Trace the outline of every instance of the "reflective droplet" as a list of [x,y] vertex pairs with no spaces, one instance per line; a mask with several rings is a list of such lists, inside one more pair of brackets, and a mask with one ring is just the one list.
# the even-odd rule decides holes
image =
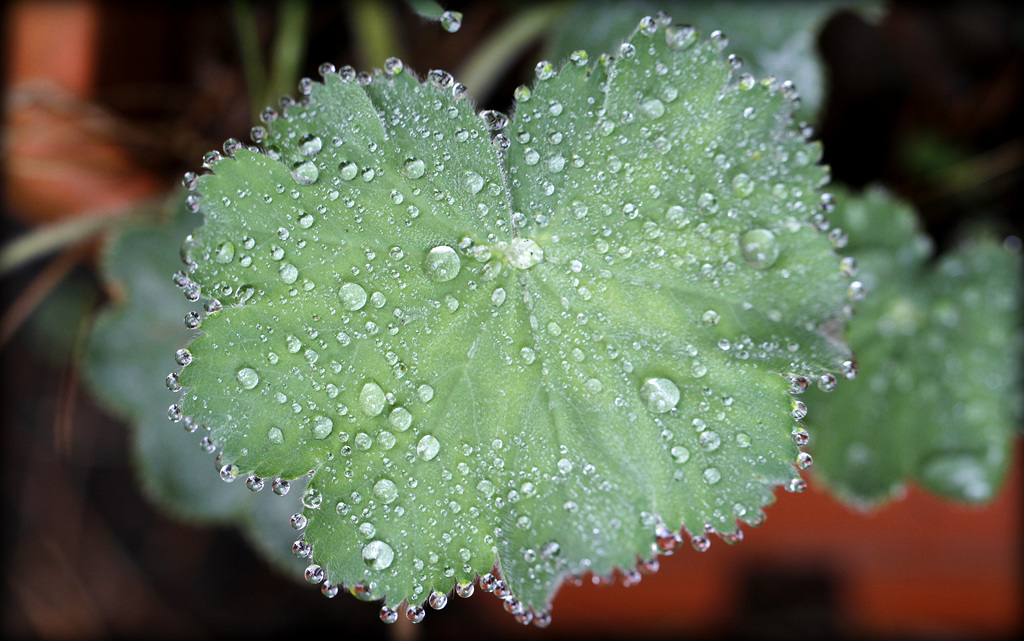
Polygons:
[[426,166],[423,161],[417,158],[410,158],[405,161],[402,169],[405,176],[411,179],[416,179],[420,178],[425,174]]
[[399,493],[396,484],[392,481],[388,479],[380,479],[374,486],[373,491],[376,497],[386,504],[390,504],[397,499]]
[[458,31],[462,25],[463,14],[456,11],[444,11],[441,16],[440,20],[442,28],[449,33],[453,33]]
[[289,263],[285,263],[280,266],[279,272],[282,282],[289,284],[295,283],[298,277],[298,269],[293,265]]
[[338,295],[341,303],[344,308],[349,311],[356,311],[362,309],[365,305],[368,299],[367,293],[363,287],[357,283],[345,282],[339,289]]
[[506,252],[510,266],[519,269],[527,269],[539,263],[543,260],[544,255],[543,251],[535,241],[527,238],[517,237],[510,242]]
[[756,269],[765,269],[773,265],[779,256],[780,250],[777,240],[771,231],[764,229],[754,229],[745,233],[740,239],[741,253],[745,261],[752,267]]
[[283,433],[281,429],[277,427],[271,427],[268,431],[268,439],[272,443],[277,444],[281,444],[284,442]]
[[650,411],[656,413],[666,413],[672,410],[679,401],[681,396],[678,388],[671,380],[664,378],[653,378],[647,380],[640,389],[640,397]]
[[389,422],[397,431],[405,431],[411,426],[412,420],[412,415],[405,408],[397,407],[389,414]]
[[295,182],[301,185],[308,185],[316,182],[319,176],[319,170],[313,161],[302,161],[295,164],[292,168],[291,175]]
[[374,540],[367,544],[362,551],[362,556],[364,563],[374,570],[383,570],[391,566],[395,556],[393,548],[385,542],[380,540]]
[[386,400],[385,394],[380,386],[374,382],[368,382],[363,387],[360,392],[359,398],[360,408],[365,415],[371,417],[380,415],[383,411]]
[[458,255],[455,249],[445,245],[441,245],[431,249],[428,253],[424,262],[424,269],[426,274],[429,279],[435,282],[445,282],[454,279],[458,274],[461,268],[461,263]]
[[317,416],[313,421],[312,436],[319,440],[327,438],[331,433],[333,429],[333,421],[331,418],[324,416]]
[[657,119],[664,115],[666,109],[663,102],[657,98],[651,98],[640,104],[640,110],[643,115],[650,119]]
[[306,134],[299,139],[298,150],[300,154],[307,156],[312,156],[318,154],[322,148],[322,141],[319,136],[312,134]]
[[229,241],[221,242],[217,248],[214,257],[217,263],[226,264],[232,261],[235,254],[235,245]]
[[702,475],[703,479],[706,484],[711,485],[718,483],[721,479],[721,473],[716,467],[710,467],[705,469]]
[[481,191],[485,183],[484,178],[475,172],[471,171],[468,171],[463,175],[461,184],[464,189],[471,194],[475,194]]
[[416,449],[417,454],[419,458],[425,461],[429,461],[433,459],[438,455],[440,448],[440,443],[433,435],[425,435],[419,442]]
[[251,368],[242,368],[236,373],[236,377],[245,389],[253,389],[259,382],[259,377],[257,372]]

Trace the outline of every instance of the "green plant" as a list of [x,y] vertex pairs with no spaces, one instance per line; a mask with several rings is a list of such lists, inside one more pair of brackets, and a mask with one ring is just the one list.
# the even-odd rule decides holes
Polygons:
[[[497,593],[520,622],[548,623],[551,596],[567,576],[634,580],[685,541],[704,551],[716,535],[735,544],[744,524],[759,525],[778,485],[799,492],[808,465],[834,494],[857,507],[876,505],[912,482],[962,502],[987,502],[1002,484],[1020,410],[1020,262],[1012,240],[1002,246],[985,229],[971,229],[958,249],[935,259],[909,208],[885,194],[832,187],[806,120],[817,119],[821,69],[807,50],[828,7],[783,12],[687,5],[682,16],[711,37],[662,17],[646,18],[623,45],[618,38],[637,24],[636,10],[610,6],[567,12],[548,40],[544,55],[565,65],[538,64],[536,83],[518,88],[511,115],[472,106],[473,87],[493,87],[497,55],[479,55],[459,78],[480,78],[467,89],[446,72],[430,71],[422,81],[396,57],[372,74],[322,66],[323,83],[303,79],[299,96],[264,112],[250,147],[233,139],[205,158],[206,171],[185,176],[188,191],[132,226],[119,221],[100,270],[114,298],[92,325],[82,365],[98,399],[134,425],[139,480],[156,502],[185,519],[235,525],[281,566],[298,563],[328,597],[346,589],[362,599],[383,599],[382,619],[394,622],[403,603],[411,621],[478,585]],[[263,74],[248,6],[235,4],[252,96],[272,96],[298,68],[306,13],[301,3],[285,4],[269,79]],[[490,46],[504,56],[564,10],[545,6],[522,12]],[[183,396],[170,413],[196,437],[165,429],[166,394],[159,385],[175,349],[179,366],[166,385]],[[166,295],[180,239],[191,230],[175,279],[188,301]],[[241,477],[253,492],[270,486],[284,498],[260,496],[220,482],[209,469],[212,457],[223,481]],[[806,78],[800,89],[762,74],[776,70],[782,78]],[[734,36],[730,49],[717,25]]]
[[[186,391],[169,416],[205,433],[225,481],[244,476],[251,490],[311,475],[293,526],[303,533],[293,549],[311,561],[304,574],[330,597],[343,585],[362,599],[383,599],[382,620],[395,621],[400,604],[418,622],[426,604],[443,608],[450,590],[469,595],[476,576],[520,621],[546,624],[551,597],[564,578],[589,572],[608,577],[617,568],[630,576],[679,545],[682,526],[694,548],[705,550],[714,531],[733,543],[741,538],[740,522],[757,525],[776,485],[798,492],[805,485],[796,470],[810,466],[801,394],[811,380],[827,392],[857,369],[842,341],[844,321],[863,292],[853,259],[834,254],[848,236],[827,221],[835,206],[818,148],[792,125],[793,86],[742,73],[719,31],[703,42],[694,29],[661,16],[645,19],[613,55],[591,60],[579,50],[562,66],[538,63],[536,85],[517,89],[513,115],[474,111],[450,74],[434,70],[422,84],[395,58],[371,75],[322,66],[323,83],[302,80],[300,101],[263,114],[253,149],[232,140],[205,158],[209,174],[186,176],[190,208],[204,213],[204,223],[187,242],[178,283],[190,296],[212,298],[206,318],[190,312],[185,323],[202,331],[177,358],[184,367],[168,384]],[[960,488],[968,500],[991,496],[992,482],[984,493]]]

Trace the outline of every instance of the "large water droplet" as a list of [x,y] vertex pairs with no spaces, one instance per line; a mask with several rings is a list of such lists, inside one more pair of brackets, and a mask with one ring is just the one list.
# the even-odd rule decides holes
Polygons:
[[329,417],[323,416],[317,416],[313,421],[312,433],[314,438],[321,440],[327,438],[331,433],[333,429],[333,421]]
[[472,171],[466,171],[462,178],[462,187],[471,194],[475,194],[481,191],[485,183],[484,178],[477,173]]
[[259,378],[258,374],[254,369],[246,367],[238,370],[236,377],[245,389],[253,389],[259,382]]
[[424,262],[424,269],[426,274],[429,279],[435,282],[445,282],[454,279],[458,274],[461,268],[461,262],[455,249],[445,245],[442,245],[432,248],[428,253]]
[[663,102],[657,98],[651,98],[641,103],[640,108],[641,113],[648,118],[653,120],[662,117],[666,110]]
[[373,570],[383,570],[390,567],[394,559],[394,551],[391,546],[383,541],[375,540],[367,544],[362,551],[362,557],[365,563]]
[[741,253],[745,262],[756,269],[765,269],[775,264],[780,252],[779,245],[773,233],[765,229],[753,229],[743,234],[740,240]]
[[440,444],[437,438],[431,435],[425,435],[419,442],[417,446],[417,454],[423,461],[429,461],[435,458],[439,454]]
[[298,277],[298,269],[293,265],[289,263],[283,263],[279,270],[280,276],[282,281],[287,284],[291,284],[295,283]]
[[319,136],[312,134],[308,134],[300,137],[298,148],[300,154],[307,156],[313,156],[320,152],[322,148],[322,142]]
[[666,413],[672,410],[679,401],[681,396],[678,388],[671,380],[664,378],[653,378],[647,380],[641,388],[640,393],[641,398],[649,410],[655,413]]
[[540,247],[534,240],[526,238],[519,237],[513,239],[506,250],[509,263],[510,266],[520,269],[527,269],[539,263],[543,260],[544,255],[543,251]]
[[214,257],[217,263],[226,264],[231,262],[235,254],[235,248],[232,242],[228,241],[224,241],[218,246]]
[[365,384],[360,392],[359,401],[362,412],[366,415],[371,417],[380,415],[383,411],[385,404],[386,397],[381,387],[374,382],[370,382]]
[[373,491],[376,497],[386,504],[390,504],[397,499],[399,493],[396,484],[392,481],[388,479],[380,479],[374,486]]
[[409,158],[403,165],[402,171],[409,179],[416,179],[420,178],[425,174],[426,166],[424,162],[417,158]]
[[292,168],[291,175],[295,182],[301,185],[308,185],[316,182],[319,176],[319,170],[313,161],[302,161],[295,164]]
[[368,299],[367,293],[363,287],[356,283],[347,282],[340,287],[338,295],[341,303],[344,308],[349,311],[356,311],[364,307]]

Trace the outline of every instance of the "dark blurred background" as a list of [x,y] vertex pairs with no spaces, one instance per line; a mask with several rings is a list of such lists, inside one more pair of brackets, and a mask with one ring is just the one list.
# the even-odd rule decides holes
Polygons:
[[[734,549],[718,543],[704,556],[687,551],[662,559],[662,570],[634,587],[566,587],[558,594],[549,630],[520,629],[488,594],[453,603],[417,627],[379,624],[376,606],[343,595],[332,600],[267,565],[234,529],[195,527],[164,515],[140,493],[132,467],[128,428],[96,404],[83,387],[74,361],[91,315],[109,296],[95,275],[100,233],[4,270],[1,326],[3,599],[0,633],[6,638],[257,638],[314,632],[357,637],[440,638],[458,633],[504,637],[702,637],[973,638],[1011,637],[1021,630],[1021,451],[1001,497],[987,507],[965,508],[910,490],[906,499],[867,516],[850,511],[814,487],[802,496],[781,496],[765,524]],[[137,202],[169,192],[228,136],[246,140],[254,116],[240,49],[235,5],[228,3],[22,1],[3,6],[4,129],[0,227],[5,241],[55,221],[84,220],[101,229]],[[941,248],[962,225],[984,220],[1004,234],[1024,235],[1021,212],[1024,190],[1024,13],[1019,4],[986,2],[931,3],[895,2],[881,5],[875,22],[854,11],[839,11],[824,24],[817,41],[828,81],[818,133],[836,181],[857,187],[880,182],[914,204]],[[421,74],[432,67],[457,71],[478,44],[535,3],[447,3],[465,14],[463,29],[450,35],[398,3],[333,2],[310,4],[298,75],[315,77],[321,61],[365,69],[381,65],[365,27],[366,12],[387,16],[398,55]],[[507,110],[514,87],[529,80],[542,42],[519,49],[480,106]],[[79,291],[58,326],[39,328],[34,312],[58,286]],[[280,9],[277,2],[250,5],[260,48],[271,49]]]

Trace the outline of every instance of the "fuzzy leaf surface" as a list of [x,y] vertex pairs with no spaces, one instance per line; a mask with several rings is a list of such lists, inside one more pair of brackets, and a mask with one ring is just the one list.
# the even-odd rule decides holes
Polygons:
[[849,342],[857,353],[861,375],[826,398],[808,398],[808,404],[818,410],[808,417],[816,471],[840,496],[857,505],[868,506],[890,499],[910,481],[955,500],[978,503],[990,500],[1002,485],[1012,454],[1011,446],[1021,407],[1021,259],[983,233],[934,260],[930,241],[917,228],[913,210],[878,190],[860,196],[844,195],[831,219],[851,234],[850,253],[857,258],[866,296],[849,325]]
[[[224,307],[205,318],[182,376],[182,412],[211,427],[228,473],[294,478],[313,472],[304,502],[314,566],[309,574],[397,606],[417,603],[498,568],[522,611],[544,612],[563,577],[591,571],[604,576],[672,545],[673,532],[735,534],[738,519],[758,523],[775,487],[798,478],[788,375],[816,376],[840,369],[848,351],[821,329],[838,317],[848,286],[828,238],[813,226],[828,170],[817,164],[821,151],[792,130],[786,98],[771,85],[737,85],[717,46],[683,30],[648,21],[614,60],[540,67],[533,91],[521,91],[510,123],[494,113],[482,118],[436,73],[423,85],[408,71],[376,74],[366,85],[332,74],[268,125],[263,147],[217,160],[196,185],[205,222],[188,249],[195,281]],[[507,149],[493,142],[488,122],[503,126]]]
[[114,234],[104,252],[100,270],[113,299],[95,318],[86,345],[82,372],[92,391],[107,409],[132,424],[132,455],[141,484],[152,502],[176,517],[197,523],[237,525],[266,557],[278,566],[296,565],[287,547],[295,537],[286,520],[288,515],[301,508],[296,494],[281,498],[255,495],[224,484],[213,472],[213,455],[202,452],[194,440],[183,438],[181,427],[167,423],[167,406],[174,398],[163,383],[168,372],[175,366],[172,353],[193,335],[179,321],[185,313],[199,308],[199,304],[184,300],[167,275],[181,264],[177,244],[195,223],[194,215],[185,213],[181,198],[177,198],[164,219],[136,223]]

